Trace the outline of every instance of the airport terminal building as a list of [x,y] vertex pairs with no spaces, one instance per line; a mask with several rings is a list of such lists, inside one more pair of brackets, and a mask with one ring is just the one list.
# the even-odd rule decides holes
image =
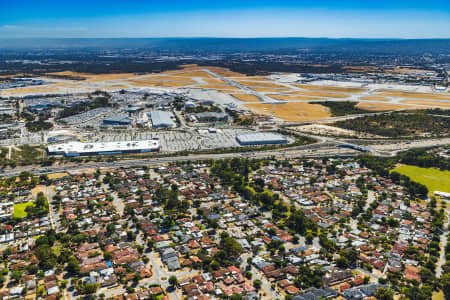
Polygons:
[[48,145],[46,148],[48,155],[63,155],[67,157],[87,156],[94,155],[108,155],[132,153],[139,153],[156,152],[160,150],[160,145],[158,140],[151,139],[153,140],[133,141],[111,142],[84,143],[82,142],[71,142],[60,144]]

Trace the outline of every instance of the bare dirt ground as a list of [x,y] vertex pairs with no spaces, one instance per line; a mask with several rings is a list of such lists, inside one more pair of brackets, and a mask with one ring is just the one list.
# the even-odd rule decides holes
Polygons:
[[308,125],[293,127],[291,128],[297,131],[306,133],[322,135],[341,136],[348,136],[362,138],[380,138],[380,136],[373,135],[365,133],[362,133],[351,130],[344,129],[332,126],[321,124],[312,124]]

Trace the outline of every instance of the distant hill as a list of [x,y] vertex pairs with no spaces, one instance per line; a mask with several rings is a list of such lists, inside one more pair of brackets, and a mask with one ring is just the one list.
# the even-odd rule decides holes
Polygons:
[[243,51],[266,52],[283,51],[293,52],[304,51],[367,54],[378,54],[382,53],[389,54],[422,54],[426,53],[435,54],[450,54],[450,39],[340,39],[318,38],[75,38],[61,39],[45,38],[39,39],[32,38],[28,39],[0,39],[0,49],[7,50],[44,49],[91,49],[95,50],[110,49],[148,49],[166,51],[175,51],[187,53],[215,52],[222,53]]

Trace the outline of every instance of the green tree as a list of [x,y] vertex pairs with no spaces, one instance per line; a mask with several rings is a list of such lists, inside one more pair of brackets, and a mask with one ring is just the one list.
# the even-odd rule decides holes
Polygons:
[[70,274],[74,275],[78,275],[80,271],[80,268],[78,260],[73,256],[72,256],[68,258],[67,270]]
[[169,284],[173,285],[171,286],[176,286],[178,282],[177,277],[173,275],[171,276],[170,276],[168,280]]
[[261,288],[262,284],[261,280],[257,279],[256,278],[253,282],[253,285],[257,291],[258,290]]
[[375,296],[378,300],[393,300],[394,296],[394,291],[391,289],[386,289],[382,287],[376,291]]

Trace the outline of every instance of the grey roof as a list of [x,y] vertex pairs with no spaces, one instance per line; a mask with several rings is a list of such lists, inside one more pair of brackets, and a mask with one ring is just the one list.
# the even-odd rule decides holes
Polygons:
[[124,114],[113,114],[109,116],[108,116],[103,119],[103,121],[112,122],[128,122],[132,121],[128,118],[128,116]]
[[172,113],[167,111],[163,111],[155,110],[150,113],[150,116],[153,126],[157,127],[160,126],[171,126],[171,127],[175,126],[175,124],[173,120],[171,119]]
[[364,285],[360,287],[360,291],[364,293],[365,295],[369,296],[369,297],[374,295],[377,290],[382,287],[386,289],[389,288],[385,285],[384,285],[373,283],[374,284],[370,284]]
[[243,134],[236,136],[236,140],[237,139],[239,143],[248,143],[269,142],[287,142],[287,138],[284,136],[280,134],[269,132],[259,132],[255,133],[251,133]]
[[226,118],[228,114],[216,112],[204,112],[202,113],[197,113],[194,115],[198,118],[215,118],[219,119]]

